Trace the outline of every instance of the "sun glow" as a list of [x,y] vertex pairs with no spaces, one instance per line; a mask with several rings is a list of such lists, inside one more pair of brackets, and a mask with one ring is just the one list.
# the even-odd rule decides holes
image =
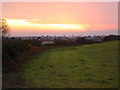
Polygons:
[[61,31],[66,30],[84,30],[85,26],[84,25],[74,24],[49,24],[35,23],[30,22],[30,20],[18,19],[7,19],[8,24],[13,28],[20,29],[18,30],[23,29],[27,29],[31,30],[35,29],[40,30],[56,30],[60,31],[63,30]]
[[83,27],[79,25],[73,24],[47,24],[54,27],[56,27],[66,29],[83,29]]
[[33,20],[23,19],[6,19],[8,24],[9,24],[9,25],[11,29],[11,30],[15,30],[21,32],[29,32],[27,31],[32,32],[37,32],[41,31],[39,32],[50,31],[48,32],[59,31],[57,32],[61,31],[59,32],[64,31],[70,31],[68,32],[73,31],[82,31],[93,30],[93,31],[97,30],[101,30],[105,31],[103,30],[111,28],[114,27],[116,27],[116,25],[108,24],[100,24],[96,25],[84,24],[56,24],[44,23],[36,22],[39,20],[37,20],[33,22],[31,21]]
[[16,24],[14,25],[19,24],[19,25],[22,24],[26,24],[30,23],[26,21],[28,20],[21,19],[17,20],[18,19],[7,19],[7,22],[12,25],[12,24]]

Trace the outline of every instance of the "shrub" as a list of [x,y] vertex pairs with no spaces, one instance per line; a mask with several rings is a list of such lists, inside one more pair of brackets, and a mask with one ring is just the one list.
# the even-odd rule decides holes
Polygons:
[[7,39],[3,39],[2,42],[2,57],[3,69],[3,73],[8,72],[12,72],[17,71],[15,69],[16,67],[16,69],[19,68],[19,64],[20,60],[19,55],[24,52],[25,52],[26,48],[26,43],[22,40]]
[[76,41],[74,40],[55,40],[55,45],[76,45]]
[[27,44],[26,47],[28,50],[32,48],[32,45],[31,44]]

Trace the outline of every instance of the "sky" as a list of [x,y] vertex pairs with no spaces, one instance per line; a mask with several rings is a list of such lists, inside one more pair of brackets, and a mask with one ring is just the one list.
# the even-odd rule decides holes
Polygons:
[[119,2],[119,0],[0,0],[3,2]]
[[49,35],[69,35],[67,36],[76,35],[100,35],[117,34],[118,32],[118,3],[116,2],[3,2],[2,5],[2,17],[6,19],[8,24],[10,27],[12,36],[30,36]]

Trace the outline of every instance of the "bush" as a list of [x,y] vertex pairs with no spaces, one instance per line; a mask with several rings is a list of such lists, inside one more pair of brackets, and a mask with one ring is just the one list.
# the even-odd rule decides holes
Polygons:
[[90,44],[95,43],[93,40],[89,40],[84,38],[85,37],[79,37],[76,39],[76,43],[78,43],[80,45],[86,44]]
[[5,37],[2,41],[2,57],[3,69],[3,73],[14,72],[19,70],[21,62],[22,63],[23,63],[28,59],[29,55],[29,54],[25,52],[29,50],[33,47],[36,46],[41,46],[41,42],[37,40],[26,40],[20,39],[10,38],[12,39],[6,38],[5,40]]
[[118,35],[108,35],[110,36],[105,36],[103,40],[105,42],[109,41],[120,40],[120,36]]
[[20,40],[3,40],[2,43],[2,50],[3,56],[3,60],[6,60],[6,54],[9,58],[13,58],[17,56],[21,53],[25,51],[26,49],[26,43],[24,41]]
[[76,44],[75,40],[55,40],[55,45],[75,45]]
[[41,46],[41,41],[37,40],[25,40],[25,43],[30,44],[32,45],[30,46]]
[[6,39],[3,39],[2,42],[2,57],[3,69],[3,73],[9,72],[13,72],[16,71],[15,68],[18,69],[19,68],[19,64],[20,60],[19,55],[22,55],[20,54],[24,52],[28,49],[26,49],[26,45],[25,41],[21,40]]
[[26,48],[28,49],[28,50],[32,48],[32,45],[31,44],[27,44]]

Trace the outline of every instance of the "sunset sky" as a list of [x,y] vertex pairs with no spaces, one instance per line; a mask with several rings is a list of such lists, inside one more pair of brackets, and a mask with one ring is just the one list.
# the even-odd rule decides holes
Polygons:
[[118,30],[118,3],[116,2],[55,2],[57,3],[51,2],[3,2],[2,5],[2,17],[6,19],[11,29],[11,35],[14,36],[24,36],[43,35],[88,35],[100,35],[113,34],[117,34]]

